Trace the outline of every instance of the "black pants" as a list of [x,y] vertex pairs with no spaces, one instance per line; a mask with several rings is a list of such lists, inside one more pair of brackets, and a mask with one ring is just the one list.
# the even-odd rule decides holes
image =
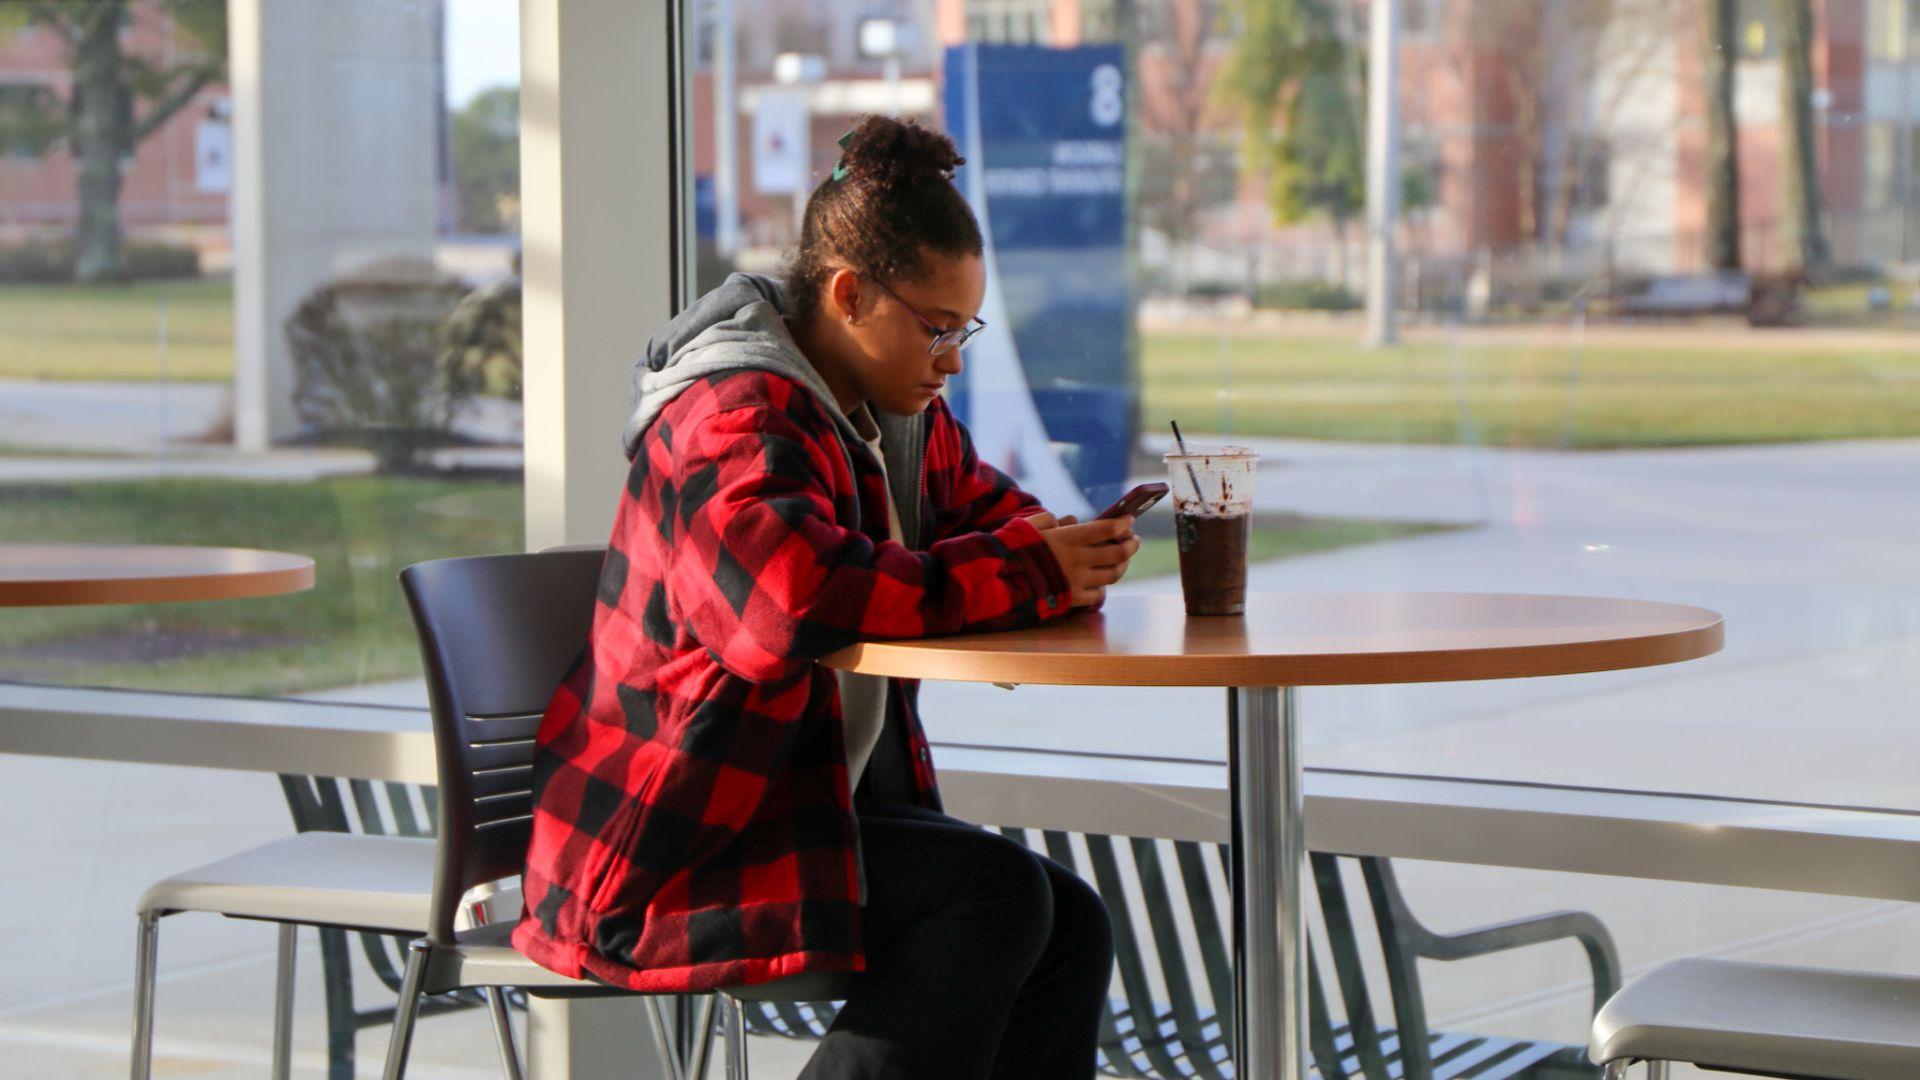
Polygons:
[[867,894],[862,933],[869,967],[801,1076],[803,1080],[1035,1080],[1080,1080],[1093,1076],[1096,1035],[1111,976],[1113,948],[1109,916],[1097,892],[1068,870],[1003,836],[934,812],[898,803],[865,805],[860,809]]

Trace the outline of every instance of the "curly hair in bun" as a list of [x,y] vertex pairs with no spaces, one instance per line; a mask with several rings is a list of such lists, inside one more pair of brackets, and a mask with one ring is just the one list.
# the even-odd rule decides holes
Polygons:
[[982,253],[982,238],[973,213],[952,183],[954,169],[965,162],[948,136],[914,123],[880,115],[861,118],[841,154],[842,178],[824,180],[810,196],[803,214],[800,241],[785,271],[785,284],[794,312],[809,316],[817,307],[824,284],[831,271],[842,265],[873,276],[885,283],[914,279],[923,273],[926,252],[953,256]]

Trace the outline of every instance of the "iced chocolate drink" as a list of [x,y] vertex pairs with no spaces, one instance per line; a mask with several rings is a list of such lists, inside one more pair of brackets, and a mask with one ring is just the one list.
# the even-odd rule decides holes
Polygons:
[[1192,514],[1176,509],[1176,527],[1181,577],[1186,609],[1191,615],[1231,615],[1244,613],[1247,552],[1250,533],[1250,515],[1245,513],[1215,516],[1204,513]]
[[1250,533],[1251,492],[1256,453],[1246,448],[1188,444],[1186,452],[1166,454],[1174,503],[1179,564],[1186,611],[1190,615],[1239,615],[1245,611],[1246,574]]

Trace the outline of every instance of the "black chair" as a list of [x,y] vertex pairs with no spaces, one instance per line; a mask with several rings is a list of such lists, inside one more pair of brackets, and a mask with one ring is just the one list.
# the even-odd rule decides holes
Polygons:
[[[1431,1031],[1426,1021],[1417,960],[1454,961],[1550,941],[1573,939],[1583,945],[1592,971],[1595,1011],[1620,987],[1620,967],[1611,937],[1596,917],[1582,912],[1560,912],[1455,934],[1438,934],[1423,926],[1409,909],[1387,858],[1357,858],[1386,969],[1393,1026],[1381,1025],[1360,950],[1360,934],[1340,869],[1343,856],[1315,852],[1309,857],[1334,979],[1328,983],[1317,948],[1309,950],[1309,1051],[1318,1076],[1375,1080],[1453,1080],[1457,1078],[1550,1078],[1599,1076],[1580,1045]],[[1077,870],[1084,861],[1113,918],[1121,996],[1110,1000],[1096,1057],[1102,1075],[1163,1080],[1231,1078],[1232,1017],[1203,1002],[1201,991],[1214,1003],[1230,1002],[1232,977],[1227,937],[1227,851],[1223,845],[1087,834],[1079,846],[1068,833],[1056,832],[1005,828],[999,831]],[[837,1014],[833,1002],[758,1004],[747,1011],[747,1028],[755,1034],[820,1038]],[[1344,1017],[1337,1022],[1329,1011],[1329,992],[1338,996]],[[1188,957],[1198,952],[1201,982],[1197,984]],[[1219,870],[1207,870],[1209,846]]]
[[[531,782],[536,730],[553,691],[586,645],[598,597],[604,549],[581,549],[435,560],[408,567],[399,575],[422,647],[438,761],[440,826],[427,936],[410,943],[385,1074],[391,1080],[403,1074],[421,996],[477,987],[518,987],[531,996],[626,996],[630,991],[557,975],[523,957],[508,943],[511,919],[461,932],[453,924],[462,897],[473,887],[521,873],[531,829]],[[841,978],[805,975],[727,993],[757,1000],[842,996],[846,985]],[[703,1074],[707,1040],[698,1038],[691,1070],[672,1051],[659,995],[644,996],[669,1077]],[[746,1077],[745,1033],[737,1000],[726,1010],[729,1076]]]

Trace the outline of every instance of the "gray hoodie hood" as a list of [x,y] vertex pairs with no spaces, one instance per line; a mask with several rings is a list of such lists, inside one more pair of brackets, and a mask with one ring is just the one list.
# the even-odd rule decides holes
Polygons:
[[736,272],[652,335],[632,372],[630,390],[631,413],[622,433],[623,449],[631,461],[646,430],[670,402],[693,383],[719,372],[747,368],[770,371],[798,381],[818,397],[848,438],[859,439],[849,422],[842,416],[826,384],[799,349],[783,320],[789,306],[778,283],[767,277]]
[[[622,432],[623,451],[631,461],[646,431],[667,405],[689,386],[718,372],[756,368],[790,378],[810,390],[833,419],[851,471],[853,447],[865,448],[856,430],[839,408],[825,382],[797,346],[783,319],[790,309],[782,287],[770,277],[734,272],[717,288],[703,296],[652,335],[632,372],[630,390],[631,412]],[[891,492],[910,540],[917,531],[919,502],[918,477],[924,446],[924,416],[898,416],[875,409],[872,413],[882,433],[882,446]]]

